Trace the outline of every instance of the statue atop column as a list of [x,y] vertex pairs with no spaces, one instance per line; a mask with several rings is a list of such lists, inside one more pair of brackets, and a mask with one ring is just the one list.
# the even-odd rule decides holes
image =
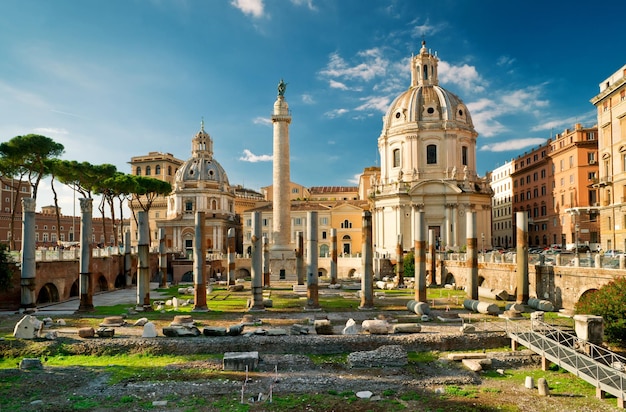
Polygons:
[[281,79],[277,87],[278,91],[278,96],[283,97],[285,93],[287,84],[284,82],[282,78]]

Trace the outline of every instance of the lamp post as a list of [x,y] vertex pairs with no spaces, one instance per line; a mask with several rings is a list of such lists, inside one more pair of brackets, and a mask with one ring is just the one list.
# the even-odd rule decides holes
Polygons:
[[578,223],[576,223],[575,226],[575,253],[576,259],[578,262],[579,256],[579,250],[578,245],[579,235],[579,231],[580,227]]
[[483,261],[484,259],[485,248],[484,246],[485,238],[485,234],[483,233],[481,233],[482,245],[482,249]]

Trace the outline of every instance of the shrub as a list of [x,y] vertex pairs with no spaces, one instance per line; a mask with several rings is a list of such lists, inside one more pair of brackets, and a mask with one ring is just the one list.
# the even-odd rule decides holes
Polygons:
[[414,277],[415,269],[414,270],[415,265],[414,261],[415,257],[413,252],[408,252],[410,253],[405,254],[403,260],[403,276],[406,277]]
[[604,320],[604,330],[606,339],[611,342],[626,342],[626,320],[625,316],[626,310],[626,279],[622,278],[618,278],[597,290],[583,295],[576,305],[574,310],[579,314],[586,314],[602,316]]

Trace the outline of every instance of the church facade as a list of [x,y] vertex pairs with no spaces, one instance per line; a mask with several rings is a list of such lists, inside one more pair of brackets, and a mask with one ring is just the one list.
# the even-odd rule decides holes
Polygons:
[[491,191],[488,180],[476,174],[476,141],[478,134],[474,128],[471,116],[462,99],[438,85],[438,58],[428,50],[423,41],[420,53],[411,59],[411,86],[391,103],[383,119],[383,126],[378,141],[381,164],[379,176],[372,175],[368,193],[372,206],[375,251],[382,255],[394,255],[400,238],[403,250],[411,250],[417,237],[417,213],[423,210],[428,230],[433,230],[437,244],[441,250],[460,250],[466,243],[466,219],[468,211],[476,214],[479,247],[491,248],[490,204],[491,200]]

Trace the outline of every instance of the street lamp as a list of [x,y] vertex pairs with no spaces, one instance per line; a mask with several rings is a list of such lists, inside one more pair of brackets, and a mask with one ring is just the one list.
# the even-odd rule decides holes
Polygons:
[[484,257],[485,249],[484,244],[485,240],[485,236],[484,231],[482,234],[481,232],[482,246],[482,252],[483,260],[484,262]]
[[579,258],[579,250],[578,245],[579,231],[580,227],[578,223],[576,223],[575,226],[575,252],[576,260],[580,259]]

